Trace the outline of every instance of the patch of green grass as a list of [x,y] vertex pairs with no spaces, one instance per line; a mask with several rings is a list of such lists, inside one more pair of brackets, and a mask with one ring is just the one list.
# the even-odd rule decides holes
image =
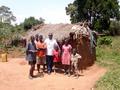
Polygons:
[[105,76],[100,79],[97,83],[95,87],[96,89],[97,90],[120,90],[120,69],[117,69],[120,68],[119,66],[118,68],[115,68],[107,72]]
[[104,46],[105,45],[99,46],[97,48],[97,59],[96,63],[107,68],[108,70],[108,72],[99,80],[95,86],[95,90],[120,90],[120,37],[112,37],[112,45]]

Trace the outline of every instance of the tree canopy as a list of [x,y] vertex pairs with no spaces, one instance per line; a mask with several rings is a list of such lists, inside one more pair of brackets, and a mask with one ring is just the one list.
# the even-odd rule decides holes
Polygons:
[[0,9],[0,22],[5,23],[9,23],[10,25],[12,21],[16,21],[16,18],[13,14],[11,10],[10,12],[10,8],[5,6],[1,6]]
[[31,29],[32,26],[36,26],[35,25],[44,23],[45,20],[44,19],[40,17],[39,19],[35,19],[34,17],[28,17],[30,18],[26,18],[23,23],[24,29],[27,29],[25,30]]
[[113,19],[119,20],[120,18],[119,4],[118,0],[74,0],[74,2],[69,4],[68,5],[65,9],[66,9],[66,14],[69,15],[70,15],[70,17],[71,23],[75,23],[79,22],[83,20],[89,20],[93,21],[91,20],[93,17],[94,21],[93,19],[94,22],[91,22],[95,25],[99,25],[97,26],[93,26],[95,30],[96,27],[99,28],[97,27],[101,28],[102,26],[102,29],[108,29],[110,24],[110,18],[115,18]]

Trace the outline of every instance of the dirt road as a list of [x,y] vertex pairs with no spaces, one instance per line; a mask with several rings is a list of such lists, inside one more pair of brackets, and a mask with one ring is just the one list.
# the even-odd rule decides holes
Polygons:
[[[49,75],[45,74],[44,77],[39,77],[31,80],[28,78],[28,74],[29,66],[28,66],[26,61],[22,58],[15,58],[13,59],[9,59],[9,62],[4,62],[6,63],[0,62],[0,90],[92,90],[93,87],[98,79],[105,74],[106,70],[105,69],[100,67],[96,65],[94,65],[86,70],[85,69],[79,78],[80,79],[76,79],[73,77],[69,77],[62,74],[58,73],[56,75],[52,73],[53,74]],[[36,72],[35,72],[36,74],[38,73]]]

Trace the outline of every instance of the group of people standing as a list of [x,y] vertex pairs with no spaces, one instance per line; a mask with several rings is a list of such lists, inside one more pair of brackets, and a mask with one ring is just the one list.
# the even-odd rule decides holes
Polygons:
[[27,45],[26,52],[26,59],[27,59],[30,66],[29,77],[29,78],[33,78],[35,77],[34,74],[35,66],[37,63],[37,69],[38,73],[41,73],[41,68],[40,64],[41,65],[43,66],[42,73],[45,72],[46,68],[47,65],[47,72],[49,75],[53,72],[56,73],[56,66],[59,64],[61,64],[61,68],[65,69],[64,70],[64,74],[68,74],[68,76],[70,76],[72,71],[73,75],[78,77],[79,76],[78,71],[78,60],[80,60],[82,58],[81,55],[77,54],[77,53],[76,49],[72,48],[73,47],[69,44],[68,39],[65,39],[64,44],[63,43],[62,48],[60,48],[58,43],[57,42],[53,37],[53,33],[49,33],[48,38],[44,40],[43,41],[43,36],[37,34],[35,37],[33,36],[30,37],[30,41]]

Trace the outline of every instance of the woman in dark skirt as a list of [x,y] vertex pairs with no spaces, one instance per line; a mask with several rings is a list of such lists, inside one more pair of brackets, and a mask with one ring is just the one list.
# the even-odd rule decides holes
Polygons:
[[29,74],[29,78],[32,79],[34,77],[33,73],[35,69],[36,59],[36,53],[37,49],[36,51],[36,46],[34,42],[35,39],[34,36],[31,36],[30,41],[27,46],[26,53],[26,58],[30,66]]

